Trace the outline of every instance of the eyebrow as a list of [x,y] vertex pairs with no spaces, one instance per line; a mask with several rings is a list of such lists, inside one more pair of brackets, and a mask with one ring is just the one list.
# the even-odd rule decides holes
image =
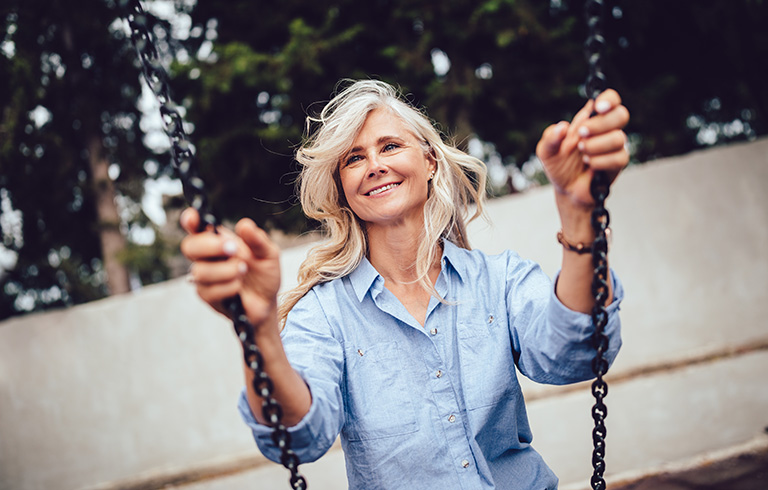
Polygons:
[[[376,144],[378,145],[385,142],[393,140],[397,140],[401,141],[405,140],[402,137],[393,135],[385,135],[387,136],[382,136],[377,139]],[[360,146],[357,146],[350,149],[346,154],[347,155],[362,151],[364,149]]]

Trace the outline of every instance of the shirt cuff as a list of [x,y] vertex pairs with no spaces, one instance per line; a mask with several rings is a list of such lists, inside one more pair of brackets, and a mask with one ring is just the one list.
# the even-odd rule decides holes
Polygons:
[[[274,443],[271,438],[273,428],[258,422],[253,414],[247,399],[245,386],[241,391],[238,403],[238,409],[243,420],[249,427],[252,431],[256,443],[262,453],[269,459],[280,464],[280,450]],[[306,415],[295,425],[287,428],[288,432],[291,437],[291,448],[301,460],[301,450],[315,444],[317,437],[312,433],[310,421],[315,417],[318,409],[315,397],[312,397],[310,408]]]
[[[591,314],[575,311],[564,305],[556,295],[556,286],[561,271],[558,271],[553,282],[549,313],[549,320],[553,325],[562,326],[575,333],[580,338],[574,340],[584,340],[590,337],[594,330]],[[604,333],[610,337],[619,326],[618,322],[614,321],[620,308],[620,304],[624,297],[624,289],[620,280],[611,268],[610,276],[612,280],[613,300],[606,308],[608,315],[608,324],[606,325]]]

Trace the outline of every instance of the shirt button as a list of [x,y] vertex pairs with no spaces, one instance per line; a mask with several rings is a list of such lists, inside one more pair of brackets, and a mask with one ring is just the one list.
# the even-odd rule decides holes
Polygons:
[[443,372],[440,370],[439,369],[436,373],[436,377],[438,378],[442,377]]
[[465,459],[461,461],[461,464],[463,468],[467,468],[469,465],[470,464],[468,460]]
[[430,330],[430,334],[434,336],[437,334],[437,330],[438,329],[434,328]]
[[455,422],[456,418],[455,415],[451,414],[448,418],[448,421],[452,423]]

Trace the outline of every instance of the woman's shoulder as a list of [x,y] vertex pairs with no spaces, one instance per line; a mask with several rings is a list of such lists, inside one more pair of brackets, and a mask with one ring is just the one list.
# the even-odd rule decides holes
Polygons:
[[451,242],[445,241],[444,255],[456,265],[463,263],[469,266],[475,265],[490,266],[506,266],[510,264],[516,264],[524,260],[515,251],[507,249],[497,253],[491,254],[479,249],[469,249],[461,247]]

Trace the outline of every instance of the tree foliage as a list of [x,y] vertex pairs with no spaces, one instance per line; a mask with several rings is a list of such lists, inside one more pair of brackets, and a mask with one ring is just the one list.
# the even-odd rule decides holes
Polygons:
[[[177,0],[177,8],[191,24],[175,41],[169,37],[170,25],[161,21],[155,31],[163,49],[176,56],[171,68],[173,92],[186,109],[201,169],[215,211],[226,220],[250,215],[265,227],[297,232],[308,228],[294,197],[295,164],[291,156],[303,137],[305,116],[318,112],[342,79],[377,78],[396,84],[436,120],[446,135],[462,146],[477,137],[509,169],[529,161],[542,130],[550,123],[570,118],[583,102],[581,91],[586,72],[582,44],[586,34],[582,13],[584,0],[402,0],[230,1],[226,2]],[[105,156],[120,175],[113,181],[126,209],[137,208],[147,170],[152,178],[166,171],[167,159],[144,149],[136,101],[139,90],[134,54],[115,22],[117,15],[113,1],[91,0],[76,9],[62,1],[11,0],[3,12],[3,53],[0,57],[0,99],[3,105],[0,148],[0,217],[5,247],[19,253],[17,265],[6,275],[0,302],[0,316],[12,315],[25,291],[37,291],[37,307],[84,301],[104,294],[101,250],[88,143],[98,136]],[[630,145],[635,162],[673,155],[716,144],[755,138],[768,132],[768,86],[761,81],[760,61],[768,58],[768,7],[763,0],[735,0],[728,2],[684,2],[607,0],[605,70],[611,86],[619,90],[631,112]],[[121,256],[145,282],[165,278],[162,242],[153,256],[131,244]],[[122,220],[122,232],[147,221],[139,209]],[[42,302],[39,295],[55,286],[66,293],[58,300]],[[44,124],[35,124],[29,115],[43,106],[51,115]],[[22,214],[23,231],[14,232],[13,212]]]
[[[5,256],[16,253],[15,265],[2,272],[3,289],[0,295],[0,318],[26,311],[79,303],[104,296],[110,290],[124,290],[128,287],[126,274],[119,285],[106,276],[111,263],[114,277],[124,264],[125,238],[130,224],[121,218],[142,195],[143,162],[149,154],[141,143],[142,133],[138,127],[140,115],[135,103],[140,90],[135,55],[125,36],[114,5],[98,0],[92,0],[74,5],[66,1],[14,0],[4,2],[1,18],[0,99],[3,108],[0,121],[0,198],[3,204],[2,235]],[[134,211],[132,218],[139,222],[142,217]]]
[[[327,100],[341,79],[375,77],[397,84],[436,119],[447,134],[463,145],[471,135],[491,143],[507,165],[520,165],[529,160],[543,128],[559,119],[569,119],[581,103],[586,69],[582,45],[587,32],[583,20],[583,1],[488,0],[484,1],[385,0],[365,2],[339,0],[324,2],[201,2],[191,14],[197,33],[186,41],[191,52],[213,45],[213,53],[178,67],[176,83],[190,101],[190,118],[195,124],[203,171],[220,212],[227,216],[254,216],[267,226],[298,229],[303,223],[291,197],[295,168],[290,157],[300,140],[305,116],[321,107],[311,103]],[[762,1],[672,3],[653,0],[645,2],[607,1],[605,69],[612,87],[619,89],[632,113],[631,146],[635,162],[682,153],[711,144],[750,139],[766,132],[766,86],[760,82],[756,61],[768,56],[765,26],[768,10]],[[450,69],[438,67],[439,58],[450,61]]]

